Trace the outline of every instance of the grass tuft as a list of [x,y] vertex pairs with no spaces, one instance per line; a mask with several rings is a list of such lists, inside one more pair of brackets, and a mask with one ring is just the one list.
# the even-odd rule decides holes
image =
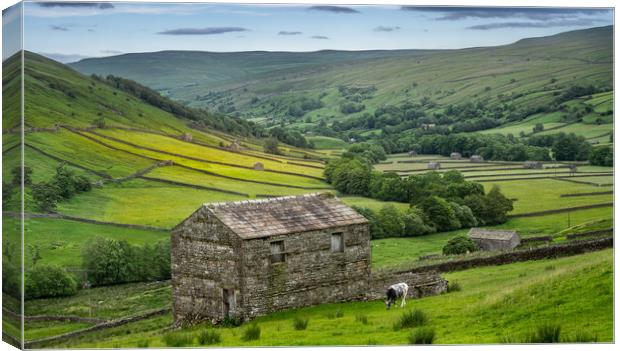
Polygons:
[[221,325],[222,327],[231,328],[240,326],[243,323],[242,320],[234,317],[226,316],[221,323]]
[[250,341],[259,340],[260,338],[261,333],[261,329],[259,325],[255,324],[251,324],[245,329],[243,334],[241,338],[244,341]]
[[560,336],[561,328],[559,325],[547,324],[537,326],[536,330],[528,335],[527,340],[528,343],[556,343],[560,342]]
[[215,330],[210,329],[206,329],[201,331],[198,335],[198,341],[200,345],[209,345],[216,344],[220,342],[221,342],[221,337],[219,333]]
[[425,327],[414,330],[410,335],[409,338],[409,344],[432,344],[435,338],[435,330],[432,328]]
[[362,315],[358,314],[357,316],[356,314],[356,321],[357,321],[365,325],[368,324],[368,319],[366,315]]
[[429,318],[427,314],[423,311],[418,309],[413,309],[402,314],[400,318],[394,325],[394,330],[398,330],[406,328],[412,328],[422,326],[428,322]]
[[293,321],[293,326],[295,330],[305,330],[307,327],[309,319],[300,317],[295,317]]
[[593,343],[598,341],[598,336],[585,331],[577,331],[573,337],[567,339],[566,342],[575,343]]
[[138,340],[136,345],[138,349],[139,348],[148,348],[150,343],[149,339],[142,339]]
[[461,291],[462,289],[460,283],[456,281],[452,281],[454,282],[449,282],[447,289],[447,293]]
[[329,313],[325,316],[329,319],[341,318],[344,316],[344,312],[339,308],[334,312]]
[[182,333],[176,333],[172,332],[164,335],[164,341],[166,346],[175,347],[182,347],[189,346],[193,343],[193,338],[190,334]]

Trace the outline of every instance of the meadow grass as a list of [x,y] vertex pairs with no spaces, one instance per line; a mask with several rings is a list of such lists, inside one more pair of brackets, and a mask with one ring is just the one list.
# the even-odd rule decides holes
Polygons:
[[341,139],[329,137],[321,136],[311,136],[306,138],[307,140],[314,143],[316,149],[343,149],[347,147],[347,143]]
[[57,207],[60,213],[97,220],[118,223],[147,225],[162,228],[171,228],[186,218],[205,203],[211,202],[245,200],[247,197],[229,194],[217,191],[202,190],[136,179],[119,184],[109,184],[75,196],[68,201],[62,203]]
[[[596,335],[598,341],[611,341],[613,337],[613,250],[606,250],[558,259],[523,262],[499,266],[483,267],[443,274],[450,281],[459,281],[464,286],[461,291],[409,301],[405,309],[386,310],[383,301],[358,302],[323,305],[275,313],[257,319],[250,325],[260,325],[260,340],[242,341],[247,326],[236,328],[217,328],[222,338],[220,346],[337,345],[361,345],[365,344],[398,345],[409,344],[412,332],[420,328],[395,330],[393,326],[401,317],[402,313],[420,309],[430,317],[425,326],[434,330],[434,344],[498,343],[506,335],[518,335],[539,325],[548,324],[561,325],[563,335],[574,335],[578,332]],[[160,316],[151,327],[148,320],[124,326],[132,333],[120,333],[121,327],[94,333],[78,340],[54,345],[60,347],[85,347],[134,346],[138,340],[149,339],[151,347],[166,346],[162,333],[153,328],[157,325],[160,329],[165,318]],[[299,315],[312,321],[303,332],[294,329],[290,322]],[[198,346],[196,337],[205,327],[198,326],[173,333],[190,335],[194,340],[191,346]],[[344,317],[330,320],[326,315],[342,309]],[[361,324],[356,316],[364,314],[373,323]],[[553,265],[555,270],[547,270],[548,265]]]

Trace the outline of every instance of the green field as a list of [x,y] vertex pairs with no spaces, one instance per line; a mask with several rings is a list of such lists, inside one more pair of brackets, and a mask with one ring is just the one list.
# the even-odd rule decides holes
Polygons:
[[[500,266],[477,268],[446,274],[447,280],[460,282],[461,291],[409,301],[405,310],[421,309],[430,317],[427,326],[435,330],[435,344],[463,344],[500,343],[504,340],[517,340],[538,326],[548,323],[560,325],[562,337],[571,339],[578,332],[584,332],[602,342],[613,341],[613,253],[611,249],[598,252],[558,259],[534,261]],[[237,346],[366,345],[370,344],[389,345],[405,345],[413,329],[394,330],[393,325],[404,311],[397,309],[386,311],[382,301],[373,301],[324,305],[277,313],[257,319],[252,323],[261,327],[260,340],[248,342],[240,340],[247,325],[236,328],[217,328],[222,340],[214,346]],[[148,347],[166,347],[161,329],[170,323],[170,316],[164,316],[90,334],[53,347],[107,348],[114,347],[135,347],[148,340]],[[189,336],[189,342],[178,346],[199,346],[197,339],[198,333],[208,327],[199,326],[172,333]],[[297,315],[308,319],[308,328],[303,331],[296,331],[291,324]],[[330,317],[338,310],[343,317]],[[55,309],[53,299],[45,304]],[[359,316],[365,316],[367,324],[360,322]],[[125,300],[121,299],[112,303],[122,305]],[[103,300],[109,303],[104,295]]]

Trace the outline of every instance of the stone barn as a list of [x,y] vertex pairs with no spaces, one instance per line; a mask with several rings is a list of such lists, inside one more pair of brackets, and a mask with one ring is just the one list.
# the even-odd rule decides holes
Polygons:
[[484,158],[482,156],[478,155],[472,155],[470,158],[470,162],[477,163],[479,163],[484,162]]
[[441,168],[441,164],[438,162],[429,162],[427,165],[427,169],[432,170],[437,170]]
[[371,253],[368,220],[329,193],[224,203],[205,204],[172,230],[171,238],[173,313],[175,324],[192,323],[202,320],[220,321],[229,316],[246,320],[275,311],[325,303],[331,303],[361,299],[367,295],[371,277]]
[[524,168],[527,169],[542,169],[543,167],[543,163],[539,161],[525,161],[523,165]]
[[256,162],[253,167],[254,170],[260,171],[264,171],[264,167],[263,163],[259,162]]
[[468,235],[480,248],[480,249],[485,251],[508,250],[513,249],[520,244],[520,237],[516,231],[512,230],[496,230],[480,228],[471,228]]
[[413,150],[412,150],[408,152],[408,156],[410,157],[414,157],[418,156],[418,155],[417,151]]
[[462,156],[460,153],[456,152],[452,152],[450,155],[450,158],[453,160],[461,160]]

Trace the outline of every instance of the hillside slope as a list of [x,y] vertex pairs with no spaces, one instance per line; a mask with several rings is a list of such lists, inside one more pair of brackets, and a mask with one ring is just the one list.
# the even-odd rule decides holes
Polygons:
[[[613,26],[567,32],[547,37],[524,39],[510,45],[456,50],[410,51],[284,53],[260,53],[261,60],[255,61],[256,53],[238,53],[220,54],[225,60],[214,60],[216,54],[175,52],[129,55],[81,61],[71,66],[84,72],[124,74],[164,92],[173,98],[195,106],[205,106],[213,110],[243,116],[270,125],[283,123],[301,130],[312,130],[319,122],[354,121],[368,113],[377,115],[377,110],[384,106],[399,106],[405,103],[416,104],[421,116],[429,117],[446,115],[446,107],[469,103],[484,105],[469,116],[460,116],[445,122],[449,124],[473,118],[485,117],[497,120],[495,124],[482,129],[520,120],[549,106],[556,97],[574,85],[593,85],[600,91],[611,90],[613,62]],[[137,65],[148,66],[150,71],[158,69],[157,81],[147,78],[146,72],[131,69]],[[346,129],[373,130],[375,126],[352,122]],[[186,79],[211,75],[211,80]],[[210,59],[195,60],[201,55]],[[219,73],[225,77],[212,77]]]

